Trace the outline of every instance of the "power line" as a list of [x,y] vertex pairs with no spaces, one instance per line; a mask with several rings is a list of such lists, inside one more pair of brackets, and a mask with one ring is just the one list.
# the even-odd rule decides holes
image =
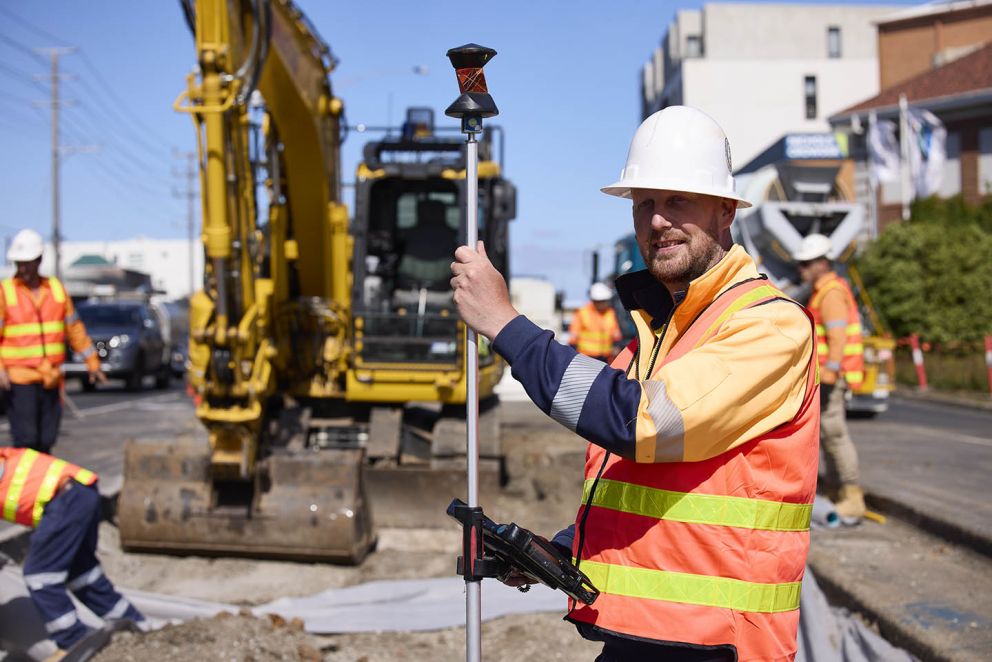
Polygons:
[[66,41],[29,22],[21,17],[15,14],[0,4],[0,13],[6,16],[12,21],[18,24],[23,28],[47,41],[59,43],[64,46],[69,45]]
[[1,41],[16,49],[21,51],[41,64],[45,65],[49,64],[41,56],[29,47],[6,35],[0,34],[0,41]]
[[0,61],[0,71],[7,73],[8,77],[24,84],[34,86],[47,94],[48,90],[36,80],[32,75],[28,73],[10,66]]

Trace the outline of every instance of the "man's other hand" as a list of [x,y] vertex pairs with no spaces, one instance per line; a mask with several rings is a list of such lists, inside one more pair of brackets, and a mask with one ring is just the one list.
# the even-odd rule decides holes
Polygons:
[[455,252],[455,261],[451,266],[453,277],[450,282],[453,290],[453,299],[463,320],[477,332],[491,339],[495,338],[505,325],[518,315],[510,302],[508,289],[504,278],[488,259],[483,242],[479,240],[476,251],[462,245]]
[[4,368],[0,368],[0,389],[5,390],[10,390],[11,384],[8,373]]
[[108,380],[106,375],[101,369],[93,370],[88,373],[90,384],[106,384]]

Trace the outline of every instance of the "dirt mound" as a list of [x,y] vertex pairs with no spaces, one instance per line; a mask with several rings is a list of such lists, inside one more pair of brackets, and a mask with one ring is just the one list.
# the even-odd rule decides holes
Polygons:
[[209,619],[197,619],[178,625],[173,625],[148,633],[121,632],[115,634],[110,645],[93,658],[97,662],[188,662],[192,660],[223,660],[229,662],[289,661],[318,662],[323,658],[320,640],[304,632],[302,622],[298,620],[288,622],[277,616],[257,618],[246,611],[236,615],[224,613]]

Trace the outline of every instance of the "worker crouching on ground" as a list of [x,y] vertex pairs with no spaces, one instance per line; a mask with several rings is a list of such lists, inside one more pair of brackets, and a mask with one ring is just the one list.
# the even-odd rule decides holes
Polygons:
[[822,234],[806,236],[794,256],[800,275],[813,289],[808,307],[814,317],[821,387],[821,417],[820,438],[826,461],[829,481],[838,488],[835,510],[845,524],[857,523],[865,515],[865,503],[862,489],[859,484],[858,456],[846,424],[846,394],[849,388],[856,388],[863,380],[864,369],[862,329],[856,300],[847,282],[835,272],[830,257],[832,246],[830,239]]
[[555,536],[556,543],[569,545],[578,565],[602,593],[591,607],[570,602],[567,617],[586,639],[605,642],[599,660],[791,660],[796,653],[800,587],[809,545],[808,533],[817,476],[819,409],[812,321],[807,311],[771,285],[740,247],[723,244],[738,207],[750,206],[734,190],[729,144],[720,126],[695,108],[673,106],[648,117],[636,131],[620,181],[602,191],[633,200],[633,228],[648,269],[618,277],[615,288],[637,327],[637,337],[608,367],[561,344],[511,307],[504,280],[486,258],[484,247],[457,249],[452,267],[454,299],[464,320],[493,343],[537,406],[588,441],[584,492],[574,525]]
[[3,519],[34,528],[23,570],[25,583],[49,635],[63,652],[86,635],[89,629],[81,623],[68,593],[70,591],[93,612],[105,620],[127,619],[140,623],[145,619],[129,601],[118,593],[103,572],[96,555],[100,518],[100,496],[96,488],[97,474],[46,454],[27,449],[0,447],[0,502],[3,506]]
[[39,270],[43,249],[43,239],[36,231],[25,229],[15,236],[7,254],[8,260],[16,264],[16,275],[0,282],[0,389],[7,391],[7,414],[15,447],[31,448],[41,452],[50,452],[56,442],[61,421],[63,377],[61,367],[65,360],[66,339],[74,352],[84,355],[91,382],[106,383],[106,377],[100,369],[99,357],[62,284],[54,277],[40,277]]
[[581,308],[576,311],[569,328],[569,343],[580,353],[608,363],[614,357],[614,345],[622,340],[620,327],[611,303],[613,292],[605,283],[597,282],[590,287],[589,294],[590,301]]

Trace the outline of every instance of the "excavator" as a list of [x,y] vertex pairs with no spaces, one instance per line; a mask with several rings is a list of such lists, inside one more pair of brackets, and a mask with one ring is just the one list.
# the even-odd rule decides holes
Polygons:
[[[359,563],[376,545],[376,525],[407,526],[443,520],[446,503],[465,489],[466,328],[452,303],[447,273],[462,225],[466,182],[463,142],[434,128],[430,109],[412,109],[403,128],[367,145],[355,179],[355,211],[352,219],[343,200],[339,150],[348,130],[342,101],[332,93],[330,75],[338,61],[308,20],[290,0],[180,0],[195,41],[197,66],[173,106],[193,119],[199,157],[205,261],[204,288],[191,297],[188,380],[205,433],[191,439],[137,440],[127,443],[118,518],[123,547],[130,550]],[[508,223],[515,216],[515,190],[493,158],[494,132],[489,131],[480,144],[480,232],[497,267],[506,271]],[[504,364],[484,344],[479,348],[481,489],[498,490],[501,474],[497,401],[492,391],[504,371]]]

